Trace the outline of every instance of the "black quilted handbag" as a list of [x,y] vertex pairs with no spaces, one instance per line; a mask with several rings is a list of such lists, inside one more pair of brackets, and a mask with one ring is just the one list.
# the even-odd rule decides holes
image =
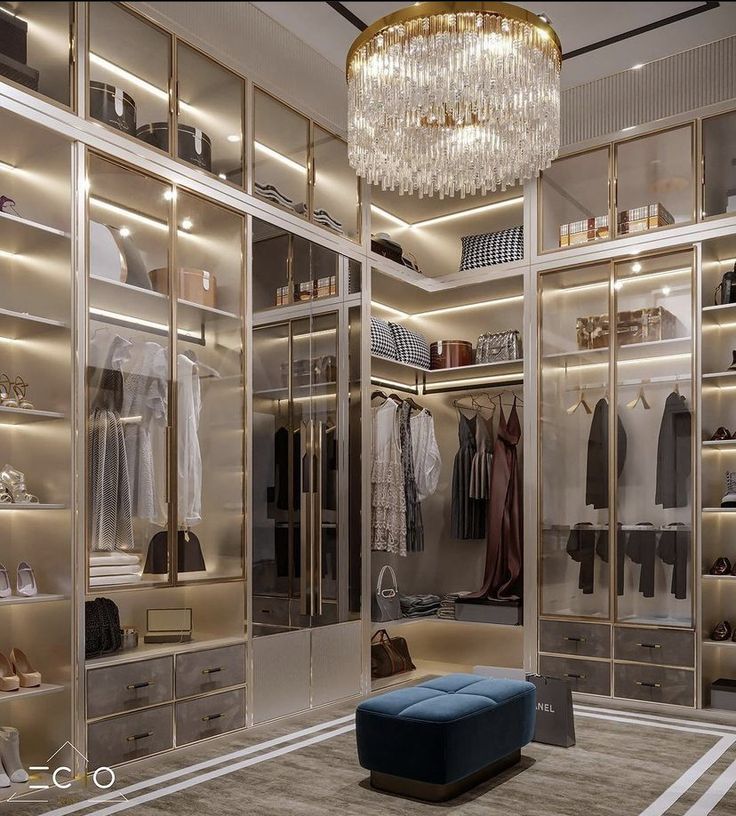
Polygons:
[[118,607],[113,601],[107,598],[98,598],[85,602],[85,652],[87,659],[113,653],[119,650],[122,645],[122,635]]

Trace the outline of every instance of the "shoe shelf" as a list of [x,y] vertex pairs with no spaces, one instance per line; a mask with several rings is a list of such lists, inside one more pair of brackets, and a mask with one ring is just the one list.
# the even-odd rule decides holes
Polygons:
[[732,513],[736,513],[736,507],[725,507],[727,508],[719,507],[702,507],[702,513],[714,514],[717,513],[725,514]]
[[65,419],[65,414],[60,412],[32,409],[12,408],[0,406],[0,423],[5,424],[24,424],[29,422],[49,420]]
[[64,322],[30,314],[0,308],[0,335],[13,339],[17,339],[26,335],[57,328],[68,329],[69,325]]
[[58,602],[68,600],[70,596],[54,594],[39,594],[28,597],[15,595],[5,598],[0,598],[0,607],[8,606]]
[[705,373],[702,375],[703,385],[706,386],[719,386],[727,384],[733,384],[734,378],[736,378],[736,371],[724,371],[720,372]]
[[58,237],[69,241],[71,237],[69,233],[47,225],[27,219],[8,213],[2,212],[0,215],[0,221],[3,225],[3,235],[11,236],[15,233],[20,233],[24,231],[32,231],[37,237],[39,232]]
[[732,439],[728,440],[705,440],[702,444],[704,448],[711,449],[721,449],[736,448],[736,439]]
[[43,510],[60,510],[67,509],[67,505],[61,504],[29,503],[2,503],[0,506],[0,511],[23,511],[34,510],[38,511]]
[[9,692],[0,692],[0,703],[5,702],[13,702],[28,697],[32,697],[57,693],[64,691],[66,687],[61,685],[42,683],[40,686],[32,688],[20,688],[15,691]]
[[730,640],[720,641],[716,641],[709,639],[703,639],[703,646],[710,646],[722,648],[736,648],[736,642]]
[[732,575],[728,574],[724,575],[713,575],[708,573],[702,575],[702,579],[708,581],[727,581],[736,582],[736,575]]

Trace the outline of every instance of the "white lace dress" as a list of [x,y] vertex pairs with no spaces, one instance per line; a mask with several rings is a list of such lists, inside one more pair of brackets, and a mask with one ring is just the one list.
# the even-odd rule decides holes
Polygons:
[[199,375],[196,362],[180,353],[177,357],[178,383],[178,520],[181,527],[189,527],[201,522],[202,500],[202,462],[199,438],[199,424],[201,408],[201,395]]
[[397,405],[393,400],[387,400],[383,405],[373,408],[373,452],[371,474],[372,500],[372,549],[386,551],[403,556],[407,555],[406,528],[406,507],[402,465],[398,438]]

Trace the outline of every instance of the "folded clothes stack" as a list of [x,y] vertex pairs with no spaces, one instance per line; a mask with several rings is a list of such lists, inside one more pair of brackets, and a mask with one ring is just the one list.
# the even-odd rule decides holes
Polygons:
[[400,595],[400,601],[403,617],[407,618],[436,617],[438,611],[440,607],[440,597],[432,594],[416,594],[412,595]]
[[315,209],[314,214],[314,222],[327,227],[339,233],[343,233],[343,227],[342,223],[333,218],[325,209]]
[[455,606],[458,599],[470,593],[467,591],[461,591],[459,592],[449,593],[442,596],[439,610],[437,614],[439,618],[444,619],[454,620],[456,616],[455,613]]
[[111,552],[109,553],[98,553],[90,557],[90,586],[97,586],[120,585],[137,583],[141,581],[141,560],[140,555],[129,553]]
[[299,214],[303,214],[306,210],[306,206],[302,203],[298,203],[279,191],[274,185],[268,184],[261,184],[255,180],[254,185],[254,189],[257,194],[264,198],[287,208],[292,209]]

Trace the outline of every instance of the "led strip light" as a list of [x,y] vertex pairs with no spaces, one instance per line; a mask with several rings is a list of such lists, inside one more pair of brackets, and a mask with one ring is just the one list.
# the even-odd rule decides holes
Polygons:
[[[90,306],[89,313],[91,317],[113,320],[122,323],[140,327],[144,329],[149,329],[169,335],[171,329],[167,325],[128,315],[114,312]],[[190,339],[201,343],[202,339],[202,334],[185,329],[177,328],[177,335],[185,339]]]

